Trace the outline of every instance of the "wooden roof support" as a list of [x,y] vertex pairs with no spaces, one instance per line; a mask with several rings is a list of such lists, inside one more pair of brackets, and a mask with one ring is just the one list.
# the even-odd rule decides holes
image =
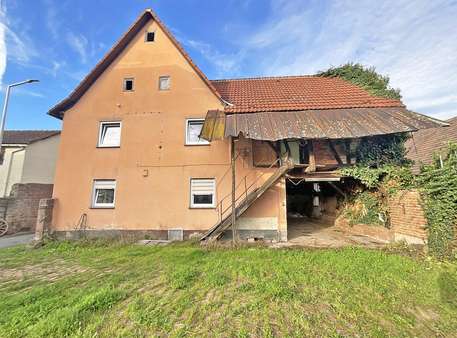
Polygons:
[[328,143],[331,151],[339,165],[343,165],[343,162],[340,157],[338,153],[332,140],[328,140]]

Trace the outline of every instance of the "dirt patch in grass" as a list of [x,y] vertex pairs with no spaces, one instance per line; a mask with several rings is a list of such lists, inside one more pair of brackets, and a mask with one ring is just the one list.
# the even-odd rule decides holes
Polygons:
[[4,281],[9,280],[0,290],[0,330],[2,337],[18,337],[32,335],[36,337],[88,336],[111,337],[181,336],[200,337],[226,336],[235,337],[312,336],[453,336],[457,330],[457,308],[451,299],[457,297],[457,265],[452,263],[444,264],[416,257],[414,259],[393,253],[356,248],[308,250],[304,249],[271,249],[263,247],[219,248],[212,250],[191,244],[175,244],[165,247],[149,247],[115,243],[64,243],[51,244],[33,251],[24,249],[0,250],[0,272]]
[[69,265],[66,261],[59,259],[50,262],[31,265],[26,265],[14,268],[2,268],[0,272],[0,283],[11,280],[19,281],[30,278],[52,282],[66,276],[77,273],[92,272],[96,274],[99,273],[104,273],[93,269],[73,264]]

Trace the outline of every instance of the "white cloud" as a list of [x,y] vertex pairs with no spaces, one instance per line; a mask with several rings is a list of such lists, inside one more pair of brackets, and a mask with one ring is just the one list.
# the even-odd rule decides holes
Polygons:
[[50,33],[54,40],[55,39],[59,38],[60,32],[61,22],[58,15],[56,2],[55,4],[53,0],[44,0],[44,2],[46,9],[46,26]]
[[392,86],[401,89],[404,101],[410,109],[435,116],[446,118],[455,114],[457,85],[457,27],[455,22],[457,15],[457,2],[448,0],[415,0],[358,1],[344,0],[330,2],[291,0],[271,0],[271,15],[261,27],[253,27],[244,38],[240,38],[238,47],[245,53],[246,57],[244,61],[253,63],[249,66],[251,74],[254,70],[261,75],[276,75],[309,74],[351,61],[376,67],[379,72],[390,76]]
[[6,15],[2,7],[0,5],[0,88],[2,87],[3,81],[3,77],[6,70],[7,56],[6,36],[6,32],[5,17]]
[[216,67],[216,71],[219,76],[230,73],[238,73],[240,65],[240,60],[243,58],[242,53],[238,54],[224,54],[218,51],[208,44],[203,42],[189,39],[181,40],[186,47],[188,46],[196,50],[206,59],[210,62]]
[[88,59],[89,54],[88,49],[88,41],[86,37],[81,34],[76,34],[72,32],[68,32],[66,38],[66,40],[70,47],[80,56],[81,60],[82,63],[86,63]]

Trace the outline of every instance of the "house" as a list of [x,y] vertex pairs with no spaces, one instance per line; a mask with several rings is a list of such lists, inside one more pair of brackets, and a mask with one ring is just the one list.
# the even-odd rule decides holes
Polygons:
[[445,155],[444,152],[449,142],[457,143],[457,117],[454,117],[446,121],[450,127],[440,129],[434,128],[422,130],[413,133],[411,138],[407,140],[405,145],[407,150],[407,157],[413,161],[412,171],[419,174],[421,165],[431,164],[433,160],[434,155],[440,156],[441,155]]
[[302,76],[217,80],[209,81],[153,11],[147,9],[135,22],[108,53],[69,95],[48,112],[51,116],[64,120],[53,192],[54,203],[51,229],[57,236],[76,237],[83,231],[88,236],[116,236],[122,234],[148,235],[153,238],[183,239],[194,233],[204,233],[203,238],[230,236],[230,226],[234,218],[236,235],[243,238],[256,237],[286,241],[288,237],[288,212],[297,211],[319,217],[328,210],[333,210],[341,178],[335,171],[339,166],[354,164],[353,149],[366,138],[376,135],[411,132],[420,129],[440,126],[443,122],[410,112],[400,101],[373,96],[364,90],[341,79],[312,76]]
[[8,130],[4,132],[2,148],[2,160],[0,166],[0,191],[1,197],[5,197],[9,195],[14,184],[23,183],[53,184],[54,174],[57,157],[57,153],[60,136],[60,131],[54,130]]

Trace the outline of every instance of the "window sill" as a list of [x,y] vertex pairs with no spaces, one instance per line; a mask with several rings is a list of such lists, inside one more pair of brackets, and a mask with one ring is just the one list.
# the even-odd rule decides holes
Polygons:
[[97,145],[96,148],[120,148],[120,145],[116,146],[109,146]]
[[197,143],[186,143],[183,145],[188,146],[209,146],[212,144],[208,143],[201,144]]
[[203,206],[199,207],[195,206],[190,206],[189,209],[198,210],[213,210],[217,208],[214,206]]
[[89,209],[115,209],[115,207],[113,206],[90,206]]

